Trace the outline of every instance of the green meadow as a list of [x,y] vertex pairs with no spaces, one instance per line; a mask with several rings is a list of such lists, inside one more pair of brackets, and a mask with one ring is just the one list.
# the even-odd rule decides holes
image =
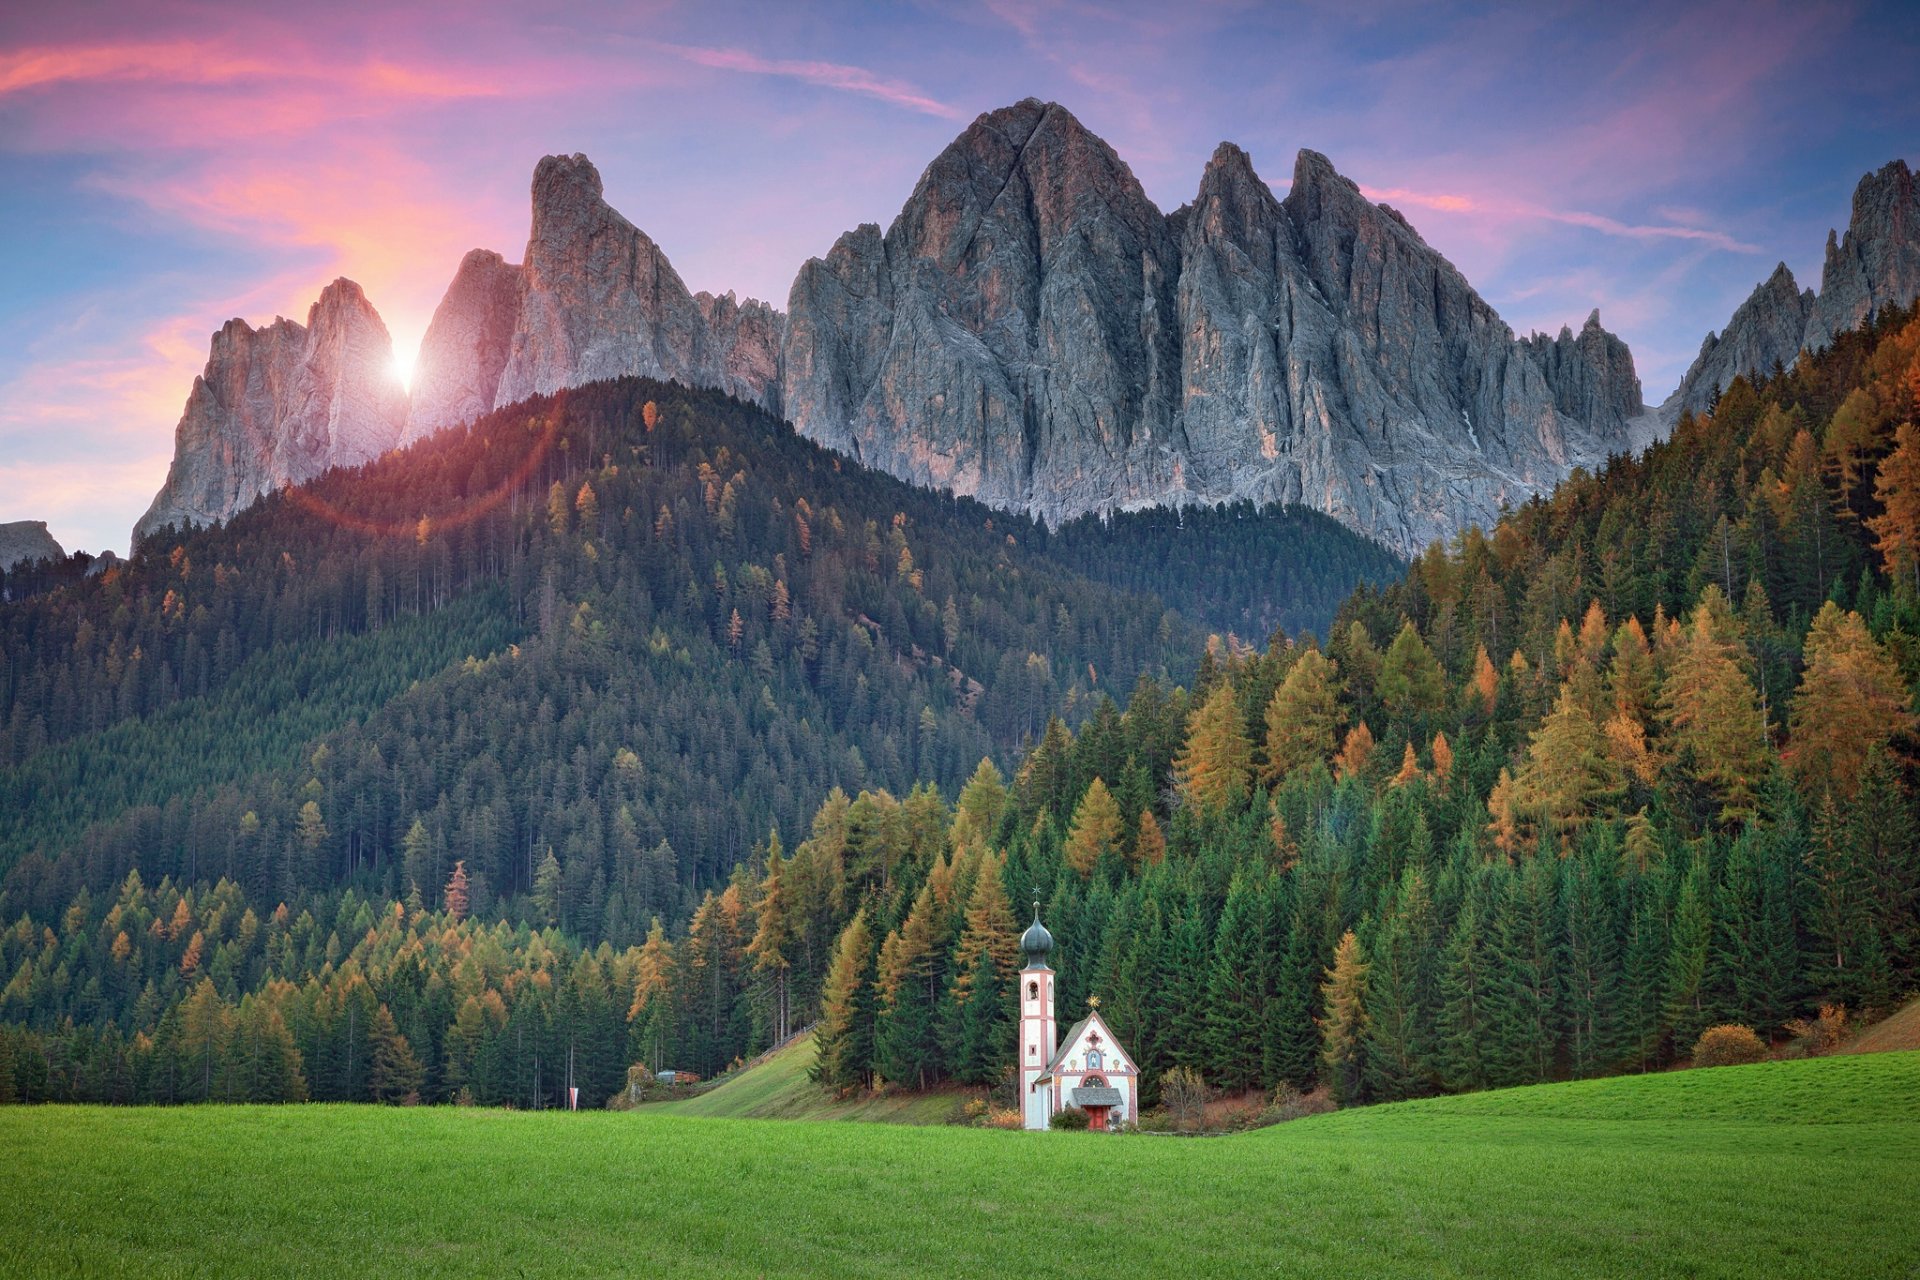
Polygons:
[[701,1117],[647,1109],[625,1114],[321,1106],[134,1109],[19,1107],[0,1110],[0,1271],[23,1276],[347,1275],[974,1276],[1408,1276],[1914,1276],[1920,1273],[1920,1053],[1892,1053],[1555,1085],[1343,1112],[1231,1138],[1188,1139]]

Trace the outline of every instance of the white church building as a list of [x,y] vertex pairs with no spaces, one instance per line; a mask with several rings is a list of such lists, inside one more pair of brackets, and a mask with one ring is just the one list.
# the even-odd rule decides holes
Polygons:
[[1090,1130],[1106,1130],[1138,1119],[1138,1068],[1099,1015],[1097,998],[1090,999],[1088,1014],[1059,1037],[1054,1012],[1054,973],[1047,962],[1053,947],[1053,937],[1041,923],[1036,900],[1033,922],[1020,940],[1027,961],[1018,978],[1021,985],[1020,1075],[1024,1129],[1045,1130],[1054,1114],[1072,1105],[1087,1111]]

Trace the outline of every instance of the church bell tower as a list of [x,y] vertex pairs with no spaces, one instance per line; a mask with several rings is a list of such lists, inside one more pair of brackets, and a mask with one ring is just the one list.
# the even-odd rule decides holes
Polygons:
[[1048,963],[1054,940],[1040,921],[1040,905],[1036,898],[1033,921],[1020,940],[1027,962],[1017,978],[1020,985],[1020,1075],[1023,1128],[1046,1130],[1053,1112],[1054,1083],[1038,1084],[1055,1055],[1057,1034],[1054,1013],[1054,974]]

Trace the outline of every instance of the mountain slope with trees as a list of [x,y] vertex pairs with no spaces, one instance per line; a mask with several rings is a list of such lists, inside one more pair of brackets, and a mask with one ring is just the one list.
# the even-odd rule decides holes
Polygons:
[[[829,789],[806,827],[773,829],[724,874],[704,863],[684,926],[666,911],[641,929],[620,881],[627,934],[579,909],[564,862],[542,858],[510,892],[437,855],[430,821],[402,835],[399,873],[263,911],[240,882],[258,862],[240,857],[225,885],[130,878],[106,845],[7,881],[0,1006],[16,1089],[35,1097],[217,1096],[256,1044],[292,1042],[310,1094],[390,1096],[344,1066],[381,1039],[385,1077],[425,1097],[549,1098],[568,1049],[606,1086],[626,1060],[711,1071],[814,1019],[824,1085],[999,1083],[1012,1056],[1011,976],[1025,903],[1044,899],[1065,1015],[1091,995],[1148,1075],[1189,1064],[1226,1089],[1326,1082],[1349,1103],[1655,1068],[1683,1059],[1706,1027],[1738,1022],[1774,1038],[1827,1005],[1887,1011],[1920,980],[1920,877],[1912,758],[1920,658],[1920,443],[1911,424],[1920,383],[1920,321],[1891,310],[1764,384],[1732,383],[1709,418],[1683,418],[1672,439],[1425,555],[1398,582],[1351,595],[1326,640],[1207,641],[1192,674],[1143,675],[1120,702],[1091,685],[1064,690],[1077,714],[1017,724],[1040,733],[1016,769],[981,760],[957,789],[931,766],[910,786],[868,781]],[[910,511],[905,560],[884,540],[864,570],[907,606],[926,562],[911,535],[933,518]],[[547,644],[575,663],[594,635],[557,573]],[[337,805],[268,848],[340,851]],[[571,476],[538,523],[573,552],[580,514]],[[386,754],[356,729],[330,742],[331,758]],[[707,645],[725,652],[732,611],[711,605]],[[396,702],[450,697],[451,676]],[[326,760],[306,788],[333,806]]]

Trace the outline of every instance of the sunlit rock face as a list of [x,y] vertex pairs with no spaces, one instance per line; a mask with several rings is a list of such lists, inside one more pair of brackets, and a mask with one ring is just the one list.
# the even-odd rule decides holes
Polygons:
[[425,333],[415,365],[404,443],[409,443],[448,426],[465,423],[495,408],[501,377],[511,356],[525,290],[525,275],[520,265],[507,263],[498,253],[477,249],[467,253]]
[[165,484],[133,531],[135,543],[162,526],[189,521],[202,525],[225,519],[275,487],[306,481],[331,468],[363,464],[397,445],[406,421],[408,396],[396,377],[389,333],[357,284],[340,278],[326,288],[312,307],[305,325],[281,318],[257,330],[235,318],[214,335],[206,369],[195,382],[176,430],[174,458]]
[[[531,184],[531,233],[521,265],[480,249],[465,257],[431,323],[417,360],[411,406],[396,414],[384,336],[368,307],[359,326],[227,325],[183,419],[175,471],[141,529],[175,518],[222,519],[269,486],[461,423],[516,401],[604,378],[639,375],[717,388],[789,418],[802,433],[891,474],[1057,522],[1114,508],[1246,498],[1310,504],[1405,553],[1479,523],[1625,444],[1626,423],[1642,410],[1630,352],[1592,317],[1580,333],[1521,340],[1397,211],[1370,202],[1320,154],[1301,151],[1287,199],[1277,199],[1242,150],[1224,143],[1206,167],[1194,203],[1163,216],[1116,153],[1060,106],[1030,100],[981,116],[932,162],[890,228],[860,226],[798,272],[785,316],[764,302],[689,292],[658,245],[605,202],[600,175],[583,155],[544,157]],[[288,407],[330,397],[342,404],[330,417]],[[380,395],[359,356],[379,359]]]
[[1055,522],[1119,507],[1245,497],[1305,502],[1405,552],[1552,486],[1574,465],[1604,458],[1641,402],[1629,352],[1593,320],[1579,337],[1523,343],[1395,211],[1369,202],[1319,154],[1301,152],[1287,200],[1277,200],[1240,149],[1224,144],[1208,164],[1194,204],[1163,217],[1113,151],[1058,106],[1031,100],[981,117],[935,160],[888,231],[863,226],[802,268],[788,301],[784,410],[802,432],[906,479],[946,487]]
[[779,350],[783,318],[764,302],[690,293],[659,246],[605,202],[600,174],[583,154],[542,158],[532,180],[530,234],[522,265],[507,264],[499,254],[476,249],[463,261],[422,343],[407,434],[410,441],[516,401],[601,379],[633,375],[719,388],[774,411],[779,408]]

